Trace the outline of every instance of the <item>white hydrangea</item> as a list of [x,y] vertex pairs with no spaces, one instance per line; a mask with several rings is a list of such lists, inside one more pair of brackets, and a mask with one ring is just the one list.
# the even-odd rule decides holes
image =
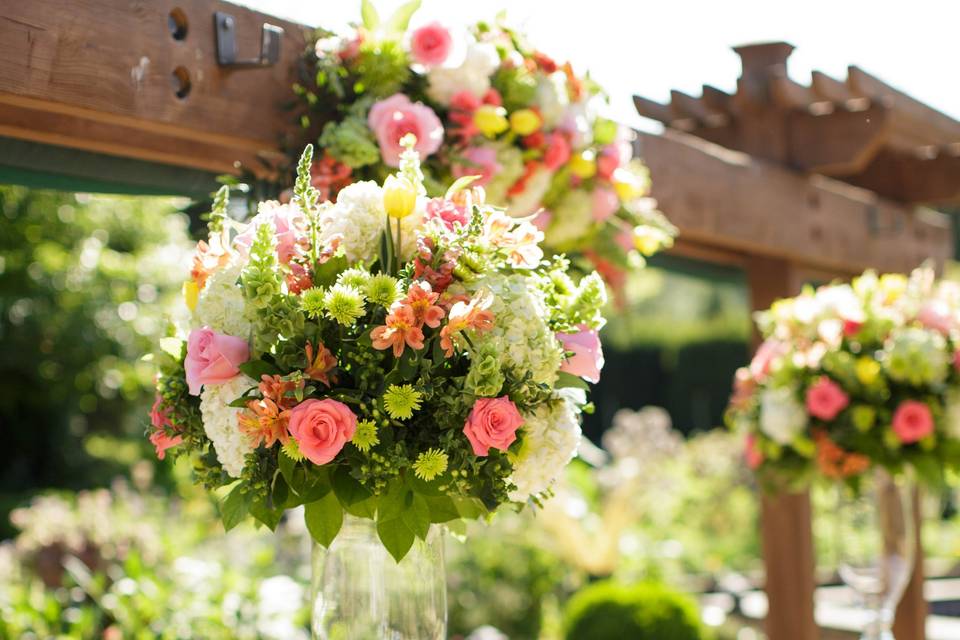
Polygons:
[[593,221],[592,211],[593,201],[590,193],[582,189],[569,191],[552,209],[553,216],[550,224],[545,233],[545,243],[552,247],[562,247],[566,244],[580,240],[589,229]]
[[531,414],[523,416],[525,421],[522,430],[524,442],[513,463],[514,467],[510,480],[517,488],[508,495],[513,501],[523,501],[548,489],[577,452],[581,438],[581,431],[578,412],[572,400],[566,397],[560,397],[555,400],[541,405]]
[[214,272],[199,295],[194,314],[195,326],[207,326],[219,333],[243,338],[247,338],[250,333],[251,325],[245,318],[245,300],[241,290],[237,283],[243,266],[240,260],[235,259],[225,267]]
[[796,391],[791,387],[776,387],[763,390],[760,395],[760,428],[765,434],[778,443],[784,445],[788,444],[807,427],[808,416],[804,407],[798,399]]
[[[386,227],[386,214],[384,209],[382,188],[374,181],[361,181],[347,186],[338,193],[336,204],[327,207],[321,214],[321,242],[326,243],[335,235],[341,235],[341,245],[349,261],[371,261],[379,252],[381,235]],[[402,245],[401,258],[410,258],[416,250],[417,231],[422,227],[423,211],[426,200],[421,198],[414,213],[402,219]]]
[[483,96],[490,88],[490,77],[501,63],[495,46],[490,43],[471,43],[468,47],[462,64],[454,68],[435,67],[428,74],[428,85],[427,94],[431,99],[445,106],[449,105],[453,96],[462,91],[467,91],[479,98]]
[[212,442],[219,461],[230,476],[235,478],[240,477],[245,464],[244,457],[254,449],[240,431],[237,418],[241,409],[227,405],[242,396],[245,391],[257,384],[254,380],[244,375],[238,375],[226,383],[219,385],[205,385],[202,391],[200,409],[205,432]]
[[470,288],[475,291],[484,290],[494,294],[490,309],[494,315],[494,327],[480,337],[477,347],[488,347],[500,354],[505,367],[511,368],[520,375],[529,370],[535,383],[554,384],[563,354],[562,347],[546,323],[548,312],[543,296],[533,279],[517,274],[508,275],[494,274],[481,279]]

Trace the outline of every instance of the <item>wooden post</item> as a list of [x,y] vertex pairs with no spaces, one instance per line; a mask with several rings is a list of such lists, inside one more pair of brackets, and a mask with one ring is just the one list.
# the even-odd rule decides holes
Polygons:
[[914,492],[915,546],[915,561],[914,570],[907,588],[897,608],[894,626],[894,633],[897,640],[925,640],[925,625],[928,608],[923,592],[924,578],[924,571],[923,567],[924,557],[921,540],[922,508],[921,503],[922,495],[918,488]]
[[[772,640],[817,640],[818,634],[814,613],[815,565],[811,523],[812,519],[809,492],[762,497],[761,524],[760,522],[764,562],[766,570],[765,589],[768,600],[768,611],[766,621],[766,633]],[[752,309],[767,309],[776,299],[796,294],[800,284],[796,269],[788,261],[766,258],[752,257],[746,262]]]

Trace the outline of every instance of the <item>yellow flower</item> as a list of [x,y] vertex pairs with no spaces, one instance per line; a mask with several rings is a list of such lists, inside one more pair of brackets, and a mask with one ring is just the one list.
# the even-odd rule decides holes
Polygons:
[[491,105],[482,105],[474,112],[474,123],[483,135],[489,138],[492,138],[508,129],[510,124],[506,116],[506,110],[502,107]]
[[185,303],[189,310],[192,312],[194,311],[198,301],[199,291],[198,285],[192,279],[184,282],[182,289],[182,293],[184,297]]
[[596,165],[595,154],[592,150],[586,149],[572,156],[569,162],[569,167],[574,174],[583,179],[588,179],[594,176],[596,172]]
[[633,230],[633,243],[637,250],[643,255],[649,257],[664,247],[672,245],[672,238],[661,230],[654,227],[643,225],[638,225]]
[[383,189],[383,203],[387,214],[391,217],[398,219],[404,218],[413,213],[416,206],[417,189],[407,178],[395,175],[387,176]]
[[514,133],[523,136],[529,135],[535,132],[540,128],[542,121],[539,115],[534,111],[530,109],[521,109],[512,113],[509,118],[510,127]]
[[648,188],[648,181],[642,176],[623,168],[617,168],[612,175],[612,180],[613,186],[618,196],[622,202],[627,202],[645,196]]
[[858,359],[855,366],[856,375],[861,384],[865,386],[872,386],[877,380],[881,371],[881,364],[872,358],[867,356],[863,356]]
[[885,302],[890,303],[901,297],[906,290],[908,283],[907,278],[901,274],[885,274],[880,277],[879,283],[880,289],[883,293]]

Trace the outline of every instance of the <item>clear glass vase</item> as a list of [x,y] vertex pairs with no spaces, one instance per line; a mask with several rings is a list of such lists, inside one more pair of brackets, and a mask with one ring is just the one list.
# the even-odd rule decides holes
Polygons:
[[433,525],[425,542],[417,539],[406,556],[397,564],[378,539],[375,522],[346,515],[341,531],[328,550],[314,543],[312,556],[311,625],[313,638],[320,640],[442,640],[446,637],[447,603],[442,528]]
[[915,553],[914,522],[914,490],[910,474],[893,476],[880,467],[864,476],[860,491],[856,493],[842,486],[837,517],[841,520],[841,546],[839,550],[839,574],[842,580],[855,591],[865,613],[862,640],[893,640],[892,627],[896,608],[911,577]]

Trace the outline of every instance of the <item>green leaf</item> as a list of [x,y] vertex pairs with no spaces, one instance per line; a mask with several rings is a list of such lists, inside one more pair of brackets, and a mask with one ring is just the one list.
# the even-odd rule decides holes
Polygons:
[[329,546],[341,529],[343,522],[343,509],[336,496],[331,492],[321,499],[305,505],[304,517],[307,528],[314,540],[325,547]]
[[278,524],[282,516],[284,509],[270,506],[265,499],[258,499],[250,504],[249,513],[260,522],[267,526],[271,531],[275,531]]
[[430,520],[433,523],[443,523],[460,518],[460,514],[451,498],[447,496],[427,496],[424,498],[428,507]]
[[263,375],[275,375],[280,374],[280,370],[273,364],[260,359],[256,360],[250,360],[239,365],[238,369],[243,373],[254,380],[259,381]]
[[418,10],[421,4],[421,0],[412,0],[399,6],[387,21],[385,30],[388,35],[395,36],[400,36],[404,34],[414,13]]
[[338,274],[346,268],[348,263],[344,255],[336,255],[325,262],[316,266],[314,271],[312,280],[315,286],[321,287],[328,287],[335,283]]
[[177,360],[180,360],[183,356],[184,341],[174,337],[165,337],[160,339],[159,344],[161,350]]
[[333,490],[342,505],[346,507],[357,503],[370,497],[370,492],[351,476],[347,467],[341,467],[336,470],[333,476],[332,482]]
[[290,504],[291,494],[293,493],[289,490],[289,486],[281,473],[276,473],[274,479],[271,494],[271,498],[273,505],[277,508],[290,508],[297,505],[295,493],[293,495],[293,504]]
[[577,388],[589,391],[589,387],[588,383],[579,377],[564,371],[560,371],[557,380],[555,387],[558,388]]
[[241,482],[234,487],[220,506],[221,517],[225,531],[228,531],[238,525],[248,514],[251,500],[249,495],[245,490],[245,485]]
[[463,176],[454,181],[452,185],[448,189],[443,199],[451,199],[454,195],[468,187],[482,176],[476,175],[466,175],[468,176]]
[[414,542],[415,535],[403,521],[400,517],[388,520],[378,521],[377,526],[378,535],[384,546],[394,559],[399,563],[409,550]]
[[462,542],[466,540],[467,529],[466,524],[463,520],[456,519],[448,522],[444,525],[451,534]]
[[278,466],[281,473],[288,484],[294,492],[299,493],[296,486],[298,482],[295,480],[296,462],[281,450],[278,456]]
[[408,495],[414,493],[399,478],[395,478],[388,487],[387,491],[380,496],[378,504],[378,519],[383,520],[389,520],[399,518],[406,507],[407,507]]
[[414,535],[425,541],[431,522],[431,512],[425,498],[416,493],[411,490],[405,498],[405,507],[401,514],[401,518]]
[[378,498],[372,495],[365,499],[350,505],[344,506],[344,510],[350,514],[360,518],[374,519],[377,512]]
[[370,0],[362,0],[361,5],[361,14],[363,26],[369,31],[374,31],[379,27],[380,23],[379,15],[376,9]]
[[460,516],[465,519],[476,519],[488,515],[488,510],[479,499],[471,497],[467,498],[456,497],[452,499]]

